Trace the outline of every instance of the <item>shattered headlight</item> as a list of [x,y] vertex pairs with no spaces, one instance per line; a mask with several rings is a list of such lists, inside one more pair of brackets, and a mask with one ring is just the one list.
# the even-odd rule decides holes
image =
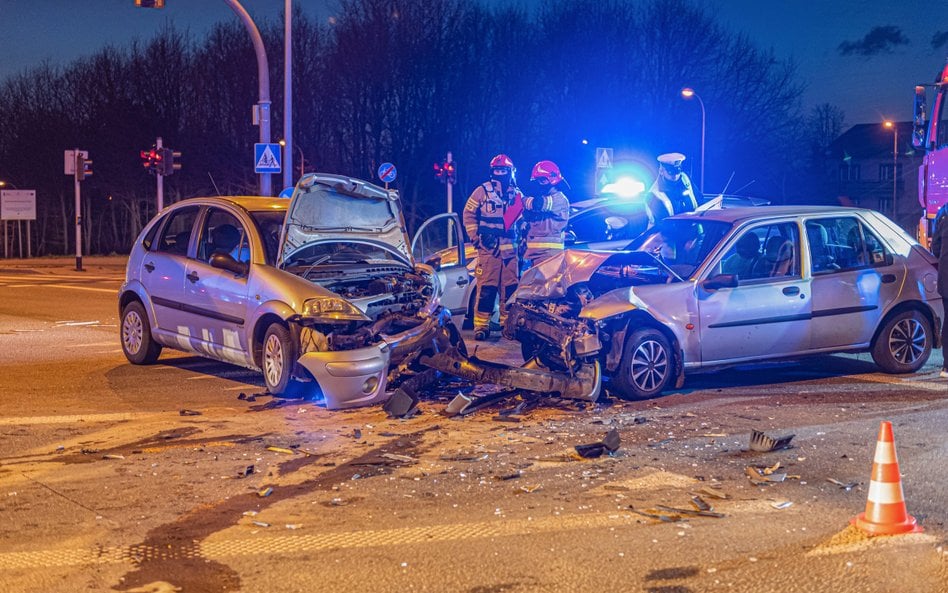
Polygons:
[[364,313],[355,306],[344,299],[336,297],[320,297],[306,300],[303,305],[302,315],[305,317],[316,317],[335,320],[360,321],[366,321],[370,320]]

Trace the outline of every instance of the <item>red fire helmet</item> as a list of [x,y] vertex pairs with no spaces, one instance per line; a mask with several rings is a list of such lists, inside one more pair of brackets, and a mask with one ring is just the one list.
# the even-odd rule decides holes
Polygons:
[[563,181],[563,176],[559,168],[554,162],[548,160],[544,160],[537,163],[533,168],[531,177],[531,181],[534,181],[544,179],[551,185],[555,185]]

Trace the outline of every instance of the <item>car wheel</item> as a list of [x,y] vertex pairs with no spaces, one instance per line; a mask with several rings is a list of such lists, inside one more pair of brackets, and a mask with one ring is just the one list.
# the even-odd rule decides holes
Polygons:
[[273,323],[267,329],[264,337],[261,366],[263,370],[265,383],[269,392],[275,395],[283,395],[289,392],[293,383],[292,372],[298,356],[298,347],[293,341],[288,329],[280,323]]
[[162,350],[162,346],[153,340],[148,317],[143,305],[138,301],[133,300],[124,307],[122,315],[121,334],[122,349],[126,357],[131,363],[141,365],[152,364],[157,360]]
[[876,336],[871,349],[872,358],[881,369],[888,373],[899,374],[915,372],[926,363],[932,351],[932,332],[930,322],[920,312],[913,310],[905,310],[891,317]]
[[663,391],[673,377],[674,367],[672,352],[668,339],[659,330],[652,328],[641,328],[630,334],[626,341],[620,365],[614,374],[611,381],[613,390],[621,397],[631,399],[645,399],[657,396]]

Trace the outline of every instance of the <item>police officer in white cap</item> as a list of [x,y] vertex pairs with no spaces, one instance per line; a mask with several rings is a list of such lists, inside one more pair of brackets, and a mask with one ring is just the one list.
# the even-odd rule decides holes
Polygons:
[[693,211],[697,208],[698,202],[694,188],[688,176],[682,170],[682,163],[686,157],[683,153],[674,152],[662,154],[657,157],[659,164],[659,175],[651,187],[646,198],[647,211],[649,218],[649,225],[653,226],[666,217],[676,214]]

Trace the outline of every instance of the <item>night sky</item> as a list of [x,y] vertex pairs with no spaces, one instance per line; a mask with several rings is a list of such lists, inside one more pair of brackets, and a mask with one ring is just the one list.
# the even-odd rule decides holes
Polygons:
[[[847,125],[879,121],[886,117],[910,119],[914,84],[932,81],[948,56],[948,2],[941,0],[842,0],[824,1],[788,0],[721,0],[704,4],[725,28],[744,33],[762,47],[772,47],[778,59],[793,59],[798,66],[799,80],[808,87],[803,98],[806,106],[827,102],[844,109]],[[168,21],[198,37],[217,21],[237,18],[223,0],[166,0],[166,8],[159,10],[134,8],[134,0],[0,0],[0,79],[48,60],[55,64],[65,64],[75,57],[92,53],[108,43],[119,48],[136,38],[148,40]],[[284,0],[243,0],[243,4],[255,19],[279,17]],[[332,14],[333,0],[295,0],[307,13],[325,22]],[[520,3],[532,7],[536,0]]]

